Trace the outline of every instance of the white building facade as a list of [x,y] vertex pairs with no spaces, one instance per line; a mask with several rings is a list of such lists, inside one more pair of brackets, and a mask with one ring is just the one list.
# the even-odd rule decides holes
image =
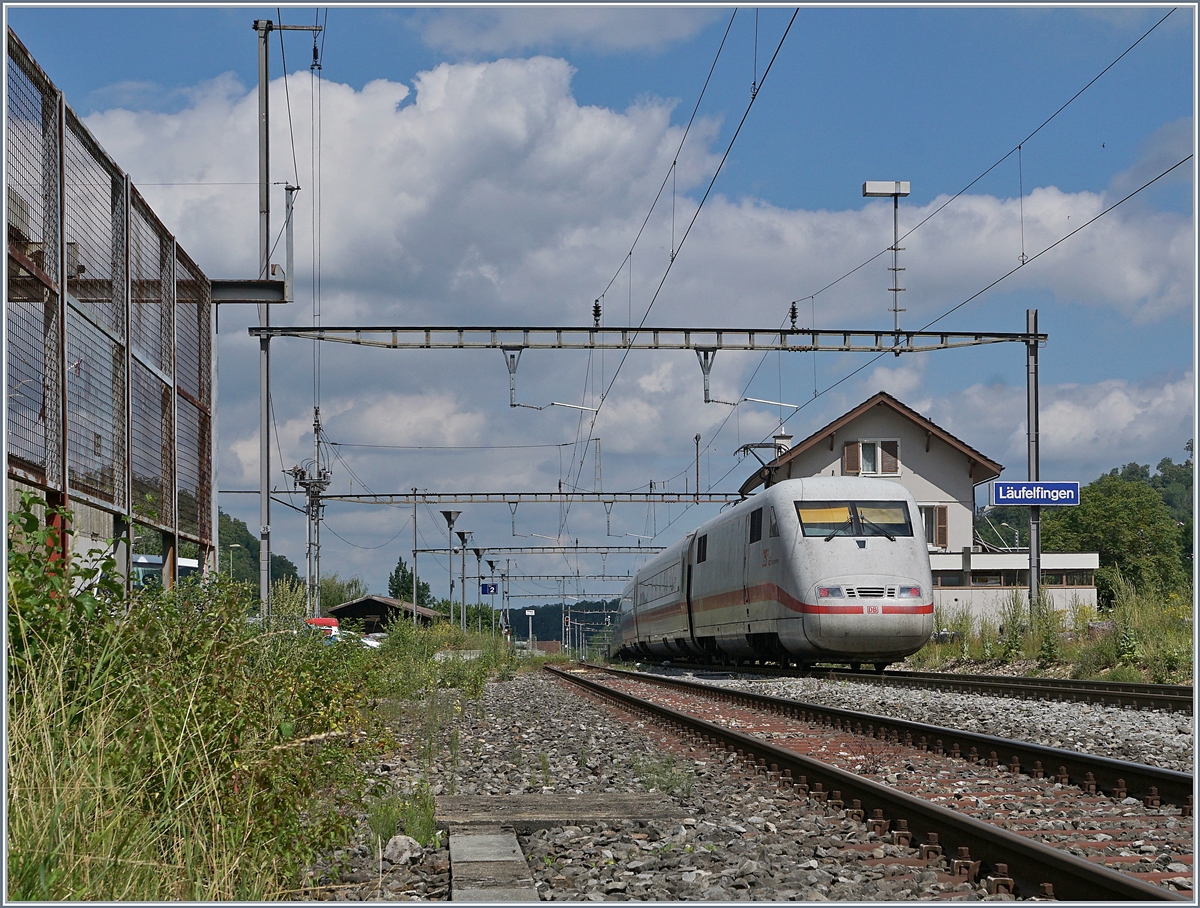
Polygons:
[[[740,487],[743,494],[780,480],[821,475],[856,475],[895,480],[917,499],[933,571],[935,604],[947,610],[969,609],[975,617],[995,617],[1014,592],[1028,602],[1028,549],[986,550],[976,540],[974,530],[975,487],[998,478],[1004,467],[884,392],[880,392],[791,447],[753,475]],[[1055,608],[1065,609],[1076,603],[1096,606],[1095,571],[1099,565],[1097,553],[1043,554],[1041,584]],[[790,438],[781,435],[776,441],[785,445]]]

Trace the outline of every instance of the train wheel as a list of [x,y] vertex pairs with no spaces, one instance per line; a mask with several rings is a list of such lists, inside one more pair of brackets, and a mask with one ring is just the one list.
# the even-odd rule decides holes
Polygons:
[[873,667],[876,674],[881,674],[885,671],[889,664],[890,663],[875,663]]

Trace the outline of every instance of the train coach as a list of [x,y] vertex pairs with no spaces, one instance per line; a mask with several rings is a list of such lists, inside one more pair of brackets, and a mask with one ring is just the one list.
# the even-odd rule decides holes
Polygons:
[[929,557],[916,501],[906,489],[892,481],[857,477],[816,477],[780,481],[705,523],[643,566],[623,593],[609,655],[619,658],[673,658],[717,662],[768,660],[803,664],[842,663],[879,669],[923,647],[933,630],[933,591]]

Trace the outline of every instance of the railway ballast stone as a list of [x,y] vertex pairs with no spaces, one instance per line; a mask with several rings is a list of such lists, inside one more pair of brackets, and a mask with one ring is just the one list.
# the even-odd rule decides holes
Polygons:
[[[420,722],[402,722],[396,730],[403,746],[369,770],[382,788],[403,792],[427,778],[433,791],[457,795],[543,795],[550,800],[564,793],[632,793],[658,790],[681,809],[683,819],[605,822],[551,827],[518,837],[542,901],[736,901],[741,900],[858,901],[991,898],[981,883],[941,882],[937,873],[902,863],[916,853],[881,840],[855,819],[786,796],[776,785],[743,770],[734,756],[718,751],[683,752],[675,739],[645,720],[617,714],[541,673],[521,673],[511,681],[489,683],[480,701],[460,697],[461,718],[440,728],[431,744]],[[315,897],[338,900],[446,900],[449,896],[448,849],[427,846],[413,863],[379,861],[363,816],[359,823],[360,843],[314,869]],[[424,753],[433,754],[426,769]]]

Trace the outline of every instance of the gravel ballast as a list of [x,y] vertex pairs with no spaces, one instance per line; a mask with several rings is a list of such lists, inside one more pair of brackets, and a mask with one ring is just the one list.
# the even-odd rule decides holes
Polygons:
[[1007,698],[845,681],[831,681],[811,678],[779,679],[730,678],[709,673],[658,668],[654,671],[745,691],[976,732],[1191,773],[1194,761],[1194,718],[1183,714],[1118,708],[1095,704]]
[[[673,736],[583,697],[547,675],[535,672],[488,684],[481,700],[471,702],[450,691],[407,711],[397,727],[402,744],[395,755],[369,769],[379,792],[407,790],[427,778],[435,795],[509,795],[665,791],[685,816],[664,821],[616,821],[541,830],[519,838],[541,900],[782,900],[1007,899],[1007,894],[988,896],[984,884],[953,880],[903,861],[913,854],[868,832],[863,823],[804,801],[793,801],[762,776],[749,774],[724,752],[685,752]],[[1142,745],[1165,753],[1165,741],[1190,768],[1190,718],[1089,707],[1053,704],[881,689],[876,686],[744,679],[727,683],[781,696],[792,685],[813,701],[953,725],[970,718],[986,733],[1010,735],[1012,726],[1053,728],[1056,710],[1076,713],[1057,739],[1070,748],[1063,734],[1118,746],[1118,737],[1141,734]],[[314,869],[309,897],[342,900],[443,900],[450,897],[450,870],[445,838],[414,861],[394,866],[380,859],[363,817],[357,842]],[[1186,723],[1187,746],[1177,741]]]

